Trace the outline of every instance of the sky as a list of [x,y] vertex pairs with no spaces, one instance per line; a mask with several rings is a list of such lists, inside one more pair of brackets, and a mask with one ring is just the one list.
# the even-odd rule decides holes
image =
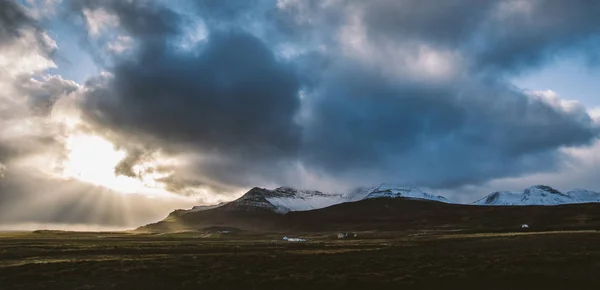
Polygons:
[[336,193],[381,183],[412,185],[466,204],[497,190],[520,190],[539,183],[565,190],[579,188],[600,191],[600,51],[600,3],[578,0],[488,0],[484,1],[384,0],[256,0],[174,0],[9,0],[0,3],[0,229],[60,228],[69,229],[111,229],[132,228],[161,219],[174,209],[232,200],[254,186],[273,188],[281,185]]
[[568,56],[549,63],[534,71],[516,77],[511,81],[517,86],[531,90],[552,90],[564,98],[578,101],[588,108],[600,107],[600,67],[593,63],[588,63],[583,59],[572,56]]

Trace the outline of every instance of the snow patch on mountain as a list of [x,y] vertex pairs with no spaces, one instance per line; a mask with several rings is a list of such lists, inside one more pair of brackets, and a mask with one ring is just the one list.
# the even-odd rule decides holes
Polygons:
[[[255,187],[239,198],[233,201],[210,206],[197,206],[186,212],[195,212],[222,207],[226,209],[257,210],[263,209],[279,213],[286,213],[292,211],[305,211],[319,209],[343,203],[378,198],[399,198],[428,200],[446,203],[453,203],[443,196],[430,194],[411,186],[396,186],[388,184],[382,184],[374,187],[361,187],[345,193],[326,193],[310,190],[300,190],[288,187],[281,187],[274,189],[268,189]],[[538,205],[548,206],[566,204],[600,202],[600,193],[587,190],[575,190],[563,193],[551,187],[542,185],[537,185],[526,189],[522,192],[498,191],[478,200],[471,205],[498,206],[515,206]]]
[[579,203],[599,203],[600,201],[600,193],[592,191],[580,189],[576,189],[576,190],[569,191],[567,194],[572,197],[576,199]]
[[375,188],[371,189],[367,196],[363,199],[384,198],[401,198],[418,199],[429,200],[447,203],[451,203],[449,200],[442,196],[438,196],[423,192],[423,191],[415,187],[400,187],[387,184],[383,184]]
[[522,192],[495,192],[473,203],[475,205],[517,206],[536,205],[548,206],[566,204],[600,202],[600,193],[584,190],[579,190],[571,191],[565,194],[551,187],[543,185],[537,185],[526,189]]
[[353,202],[366,199],[383,198],[398,198],[421,199],[450,203],[445,197],[428,194],[415,187],[400,187],[387,184],[383,184],[378,186],[369,188],[364,187],[358,188],[345,194],[328,194],[317,191],[299,190],[287,187],[283,187],[273,190],[280,193],[265,199],[277,208],[281,212],[313,210],[347,202]]
[[353,202],[362,200],[366,198],[371,192],[375,187],[358,187],[344,194],[343,195],[344,199],[348,201],[349,202]]
[[274,190],[277,193],[281,193],[280,195],[276,195],[266,198],[267,201],[279,209],[279,211],[287,212],[292,211],[305,211],[323,208],[337,204],[342,203],[347,201],[342,194],[328,194],[317,191],[303,190],[299,190],[287,187],[281,187]]
[[522,205],[521,198],[522,193],[516,192],[503,191],[499,192],[495,192],[481,199],[474,202],[473,205],[503,205],[507,206],[514,205]]
[[262,188],[255,187],[246,193],[241,197],[225,205],[227,209],[243,209],[247,210],[252,209],[264,209],[273,211],[278,212],[285,212],[288,210],[284,208],[279,208],[268,201],[267,198],[271,197],[275,197],[284,196],[292,193],[280,192],[275,192],[275,191]]
[[524,204],[547,205],[554,205],[565,204],[574,202],[574,198],[571,197],[559,191],[548,186],[538,185],[525,189],[522,195],[521,199]]
[[378,186],[369,188],[365,187],[358,188],[346,193],[324,193],[319,191],[307,190],[300,190],[288,187],[281,187],[274,189],[267,189],[255,187],[239,198],[231,202],[214,206],[197,206],[188,212],[202,211],[226,205],[227,209],[243,209],[247,210],[258,209],[264,209],[273,211],[279,213],[286,213],[292,211],[305,211],[319,209],[347,202],[354,202],[366,199],[383,198],[398,198],[421,199],[450,203],[445,197],[428,194],[415,187],[400,187],[387,184],[383,184]]

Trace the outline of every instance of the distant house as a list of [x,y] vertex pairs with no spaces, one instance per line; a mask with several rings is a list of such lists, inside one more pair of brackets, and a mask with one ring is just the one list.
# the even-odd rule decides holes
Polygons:
[[290,242],[304,242],[308,241],[306,239],[298,238],[290,238],[286,236],[285,237],[284,235],[283,240]]
[[357,238],[357,234],[355,233],[349,233],[341,232],[337,234],[338,239]]

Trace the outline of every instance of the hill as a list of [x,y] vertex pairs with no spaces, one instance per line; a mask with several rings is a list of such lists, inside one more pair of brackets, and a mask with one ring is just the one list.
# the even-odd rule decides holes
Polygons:
[[195,231],[213,226],[238,228],[243,230],[256,231],[301,232],[362,231],[411,231],[434,230],[488,231],[517,230],[523,224],[528,224],[533,230],[581,229],[600,229],[600,204],[572,204],[549,207],[545,206],[518,206],[520,207],[462,205],[423,200],[403,198],[376,198],[344,203],[317,210],[288,212],[284,214],[277,213],[267,208],[242,206],[233,202],[217,208],[194,212],[174,212],[163,221],[141,227],[137,231],[150,232]]
[[548,206],[568,204],[589,203],[595,203],[600,202],[600,193],[586,190],[573,190],[566,193],[561,192],[549,186],[541,185],[537,185],[526,189],[522,192],[510,192],[506,191],[500,192],[495,192],[473,203],[473,204],[478,205],[514,206],[533,205],[541,205]]

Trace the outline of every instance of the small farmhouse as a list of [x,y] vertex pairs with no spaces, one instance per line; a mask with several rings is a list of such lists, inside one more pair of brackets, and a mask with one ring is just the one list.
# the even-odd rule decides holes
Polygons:
[[357,234],[355,233],[349,233],[341,232],[337,234],[338,239],[357,238]]
[[304,242],[308,241],[306,239],[298,238],[290,238],[286,236],[284,237],[283,238],[284,241],[293,242]]

